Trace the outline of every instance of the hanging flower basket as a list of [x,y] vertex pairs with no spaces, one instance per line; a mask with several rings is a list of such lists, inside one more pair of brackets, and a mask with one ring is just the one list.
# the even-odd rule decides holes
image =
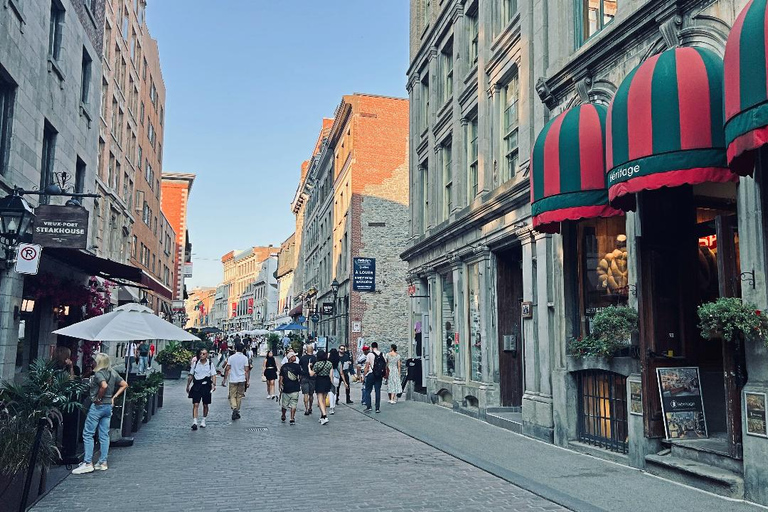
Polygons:
[[568,344],[568,350],[570,355],[576,358],[589,357],[611,358],[620,350],[630,345],[632,336],[638,329],[638,316],[636,311],[632,308],[624,306],[610,306],[594,314],[592,321],[592,331],[589,335],[572,339]]
[[741,340],[749,340],[762,343],[768,346],[768,317],[754,305],[739,298],[727,297],[721,297],[714,301],[699,305],[697,312],[700,320],[699,327],[704,338],[710,340],[721,339],[728,343],[732,343]]

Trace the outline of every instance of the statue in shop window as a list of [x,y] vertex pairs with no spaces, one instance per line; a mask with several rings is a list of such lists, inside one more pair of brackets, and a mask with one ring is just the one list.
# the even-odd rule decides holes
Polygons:
[[626,293],[628,282],[628,270],[627,259],[628,255],[626,246],[627,238],[625,234],[621,234],[616,237],[616,249],[605,254],[598,264],[597,269],[599,285],[609,293],[613,294],[622,293]]

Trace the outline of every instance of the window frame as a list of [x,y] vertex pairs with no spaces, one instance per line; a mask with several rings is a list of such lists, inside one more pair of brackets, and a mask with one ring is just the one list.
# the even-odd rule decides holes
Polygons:
[[62,5],[56,0],[52,0],[51,4],[49,24],[49,39],[48,58],[56,62],[59,61],[61,54],[61,49],[65,16],[66,11]]
[[453,208],[452,192],[453,180],[453,142],[451,138],[442,143],[442,219],[443,221],[448,219]]
[[[501,144],[503,160],[502,169],[500,175],[499,183],[502,184],[514,178],[516,174],[519,161],[519,106],[520,102],[519,87],[519,76],[516,72],[502,88],[501,117],[501,128],[500,132],[502,136]],[[510,122],[510,112],[513,108],[517,117],[514,122]],[[514,146],[510,143],[514,139]],[[510,164],[514,161],[514,167]],[[509,98],[513,97],[512,103]],[[510,92],[514,92],[511,96]]]
[[467,165],[466,169],[467,183],[466,191],[467,193],[467,205],[471,204],[477,196],[479,192],[479,155],[478,146],[479,142],[478,137],[478,119],[476,115],[475,117],[467,121],[466,128],[466,134],[465,139],[466,145]]
[[11,152],[10,149],[12,137],[13,118],[17,86],[0,73],[0,175],[5,175],[7,170]]
[[[595,36],[601,32],[615,19],[615,15],[607,22],[605,22],[605,3],[612,0],[595,0],[599,2],[599,12],[596,29],[594,33],[588,34],[589,20],[589,4],[590,0],[575,0],[575,14],[574,18],[576,25],[575,35],[576,39],[576,49],[582,46]],[[616,11],[618,14],[619,4],[619,0],[615,0],[616,4]]]

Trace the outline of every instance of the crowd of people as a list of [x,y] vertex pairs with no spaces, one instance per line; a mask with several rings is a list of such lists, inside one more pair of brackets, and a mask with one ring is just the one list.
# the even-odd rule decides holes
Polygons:
[[[296,425],[296,414],[301,397],[303,404],[303,414],[308,417],[314,413],[316,404],[320,414],[318,422],[322,425],[328,424],[344,388],[346,404],[353,404],[350,393],[350,382],[357,381],[363,384],[362,401],[366,412],[380,412],[382,386],[385,381],[389,404],[395,404],[403,392],[401,381],[402,360],[394,343],[386,354],[379,350],[377,343],[362,347],[362,352],[355,365],[346,346],[315,352],[314,344],[307,343],[298,354],[289,344],[284,350],[285,354],[279,365],[272,349],[268,349],[261,366],[261,381],[266,385],[266,398],[280,403],[281,421]],[[232,421],[240,419],[242,401],[250,386],[258,344],[254,347],[242,340],[236,340],[234,346],[219,346],[219,362],[215,364],[208,350],[201,349],[191,363],[186,390],[193,403],[192,431],[205,427],[213,392],[215,391],[217,378],[221,376],[221,385],[227,387]],[[203,403],[203,416],[199,415],[200,403]]]

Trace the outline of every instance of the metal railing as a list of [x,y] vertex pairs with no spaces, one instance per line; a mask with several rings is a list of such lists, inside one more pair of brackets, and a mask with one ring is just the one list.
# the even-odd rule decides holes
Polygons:
[[618,453],[628,453],[628,432],[626,386],[626,377],[615,373],[599,370],[585,370],[577,373],[578,406],[578,433],[579,441]]

